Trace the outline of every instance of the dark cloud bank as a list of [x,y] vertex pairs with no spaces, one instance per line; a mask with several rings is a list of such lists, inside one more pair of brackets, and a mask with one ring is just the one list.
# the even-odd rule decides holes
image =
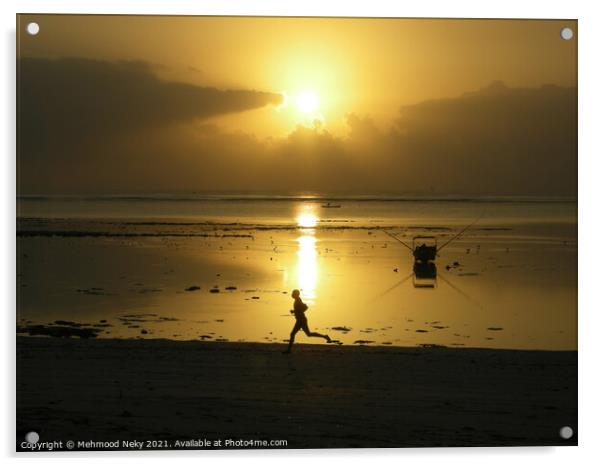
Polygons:
[[113,63],[76,59],[53,60],[21,59],[19,67],[19,190],[21,194],[119,193],[209,191],[395,193],[576,196],[577,156],[576,89],[551,86],[525,89],[509,88],[500,83],[455,98],[434,100],[402,108],[387,130],[378,129],[368,116],[348,115],[349,136],[336,137],[320,126],[312,128],[298,127],[285,138],[259,139],[250,134],[225,132],[207,120],[215,116],[255,109],[281,101],[278,94],[254,91],[229,91],[158,80],[147,63]]

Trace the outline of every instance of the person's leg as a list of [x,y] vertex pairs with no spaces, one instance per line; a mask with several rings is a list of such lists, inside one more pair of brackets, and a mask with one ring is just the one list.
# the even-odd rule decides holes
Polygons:
[[311,332],[309,329],[307,320],[305,320],[303,324],[302,328],[305,334],[309,337],[318,337],[323,338],[328,342],[332,341],[328,335],[324,335],[317,332]]
[[284,353],[290,353],[294,342],[295,336],[302,327],[301,323],[297,320],[292,330],[290,335],[289,342],[287,350],[284,351]]

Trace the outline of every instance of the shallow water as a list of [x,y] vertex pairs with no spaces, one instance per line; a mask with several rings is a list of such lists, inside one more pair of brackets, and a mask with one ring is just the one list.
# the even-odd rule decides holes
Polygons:
[[[20,199],[18,226],[18,318],[21,325],[47,324],[66,320],[98,329],[99,337],[232,340],[281,342],[287,338],[294,321],[290,314],[292,288],[300,288],[309,308],[307,314],[311,330],[327,333],[345,344],[436,345],[507,348],[576,349],[577,283],[576,203],[536,199],[454,200],[330,199],[341,208],[322,208],[327,199],[297,199],[205,198]],[[417,234],[434,236],[440,247],[476,218],[480,219],[464,235],[439,251],[436,280],[425,280],[432,288],[418,288],[410,251],[381,230],[396,234],[409,245]],[[318,343],[322,341],[300,334],[296,341]]]

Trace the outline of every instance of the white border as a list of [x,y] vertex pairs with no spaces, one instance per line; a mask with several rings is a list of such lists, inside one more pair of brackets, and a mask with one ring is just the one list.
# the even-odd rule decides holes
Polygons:
[[[197,14],[230,15],[458,17],[517,18],[558,18],[579,20],[579,332],[579,406],[579,448],[533,448],[372,450],[197,452],[78,454],[44,454],[44,461],[61,462],[69,459],[95,464],[124,457],[138,464],[163,462],[171,457],[192,462],[221,460],[256,465],[278,464],[297,465],[318,461],[344,461],[346,465],[358,465],[373,459],[384,462],[419,461],[423,464],[472,465],[490,464],[507,466],[509,462],[526,461],[566,466],[570,463],[589,464],[600,455],[597,449],[600,427],[601,363],[600,339],[602,301],[596,289],[602,261],[599,214],[602,195],[602,174],[599,158],[602,154],[601,136],[602,80],[600,53],[602,42],[602,19],[598,2],[585,0],[543,1],[510,0],[500,1],[450,0],[427,1],[343,0],[310,0],[298,1],[276,0],[207,0],[203,1],[165,0],[95,0],[13,1],[3,0],[0,4],[2,10],[3,70],[0,74],[2,97],[0,140],[4,146],[1,171],[2,179],[0,262],[1,267],[0,292],[5,304],[2,308],[3,351],[1,360],[4,378],[0,386],[3,418],[0,424],[0,439],[3,455],[14,462],[14,370],[15,244],[15,13]],[[26,463],[43,456],[20,455]]]

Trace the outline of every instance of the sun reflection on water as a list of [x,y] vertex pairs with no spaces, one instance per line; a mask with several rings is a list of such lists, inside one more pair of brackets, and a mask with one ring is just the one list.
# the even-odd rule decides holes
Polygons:
[[316,227],[318,219],[316,215],[308,210],[304,210],[297,218],[297,223],[299,227],[306,228],[310,228],[312,229]]
[[312,304],[316,297],[316,289],[318,278],[318,270],[316,244],[316,238],[312,235],[308,234],[297,238],[299,249],[297,253],[298,257],[298,261],[297,270],[299,287],[305,300]]
[[299,227],[303,228],[301,236],[297,238],[298,248],[297,254],[298,258],[297,267],[297,276],[298,286],[302,292],[304,298],[309,304],[313,303],[317,296],[316,292],[318,277],[318,268],[315,229],[318,222],[318,218],[312,205],[304,205],[296,219]]

